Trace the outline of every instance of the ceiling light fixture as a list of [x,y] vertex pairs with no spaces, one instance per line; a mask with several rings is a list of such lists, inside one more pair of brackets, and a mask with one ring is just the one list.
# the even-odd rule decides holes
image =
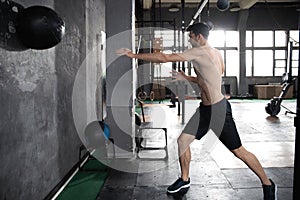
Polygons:
[[241,10],[240,6],[237,4],[232,4],[229,9],[231,12],[236,12]]
[[168,9],[169,12],[174,12],[172,13],[177,12],[181,9],[175,4],[171,4],[169,8]]

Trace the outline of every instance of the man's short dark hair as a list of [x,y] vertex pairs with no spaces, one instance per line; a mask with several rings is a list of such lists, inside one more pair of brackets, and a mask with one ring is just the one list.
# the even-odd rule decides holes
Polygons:
[[195,35],[199,35],[199,34],[203,35],[204,38],[207,39],[209,35],[209,32],[210,28],[206,23],[200,22],[198,23],[197,23],[190,25],[187,29],[187,31],[192,31]]

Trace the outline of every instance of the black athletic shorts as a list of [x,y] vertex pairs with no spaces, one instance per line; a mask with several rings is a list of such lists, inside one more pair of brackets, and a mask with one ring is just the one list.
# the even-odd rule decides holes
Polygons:
[[199,140],[211,129],[219,139],[229,150],[233,150],[238,148],[242,145],[234,120],[233,121],[231,106],[227,99],[224,98],[219,102],[215,104],[207,106],[200,103],[200,105],[197,109],[186,125],[182,132],[193,135]]

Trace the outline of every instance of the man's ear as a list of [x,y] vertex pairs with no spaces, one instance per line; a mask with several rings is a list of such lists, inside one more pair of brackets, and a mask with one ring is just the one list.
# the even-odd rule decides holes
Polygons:
[[197,40],[199,40],[199,39],[203,40],[204,38],[202,34],[198,34],[197,36]]

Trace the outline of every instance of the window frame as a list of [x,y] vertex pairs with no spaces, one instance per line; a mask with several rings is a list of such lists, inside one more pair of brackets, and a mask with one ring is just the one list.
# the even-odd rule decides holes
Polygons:
[[[293,30],[278,29],[268,30],[249,29],[245,31],[250,31],[252,33],[247,35],[251,35],[252,44],[249,46],[245,45],[245,51],[251,51],[251,60],[252,58],[251,66],[251,70],[247,69],[245,70],[247,71],[251,71],[251,75],[246,75],[246,77],[264,77],[264,76],[254,76],[254,67],[255,69],[254,62],[254,52],[257,50],[272,50],[273,54],[273,67],[272,74],[271,76],[276,77],[280,77],[283,75],[277,75],[276,70],[280,69],[284,69],[285,74],[288,70],[288,53],[289,49],[288,49],[290,38],[290,31],[295,31]],[[254,44],[254,31],[272,31],[273,43],[274,44],[270,47],[255,47]],[[286,34],[285,42],[285,46],[276,46],[275,43],[276,43],[275,38],[276,31],[284,31],[288,34]],[[284,59],[280,58],[280,59],[276,57],[276,51],[280,51],[281,50],[285,51],[285,57]],[[284,61],[285,63],[284,67],[276,67],[276,61]],[[299,47],[297,46],[293,46],[293,51],[299,49]],[[293,73],[296,67],[293,67],[292,72]],[[271,75],[265,75],[265,78],[266,77]],[[293,60],[294,62],[298,60]],[[245,66],[246,68],[249,66]]]

